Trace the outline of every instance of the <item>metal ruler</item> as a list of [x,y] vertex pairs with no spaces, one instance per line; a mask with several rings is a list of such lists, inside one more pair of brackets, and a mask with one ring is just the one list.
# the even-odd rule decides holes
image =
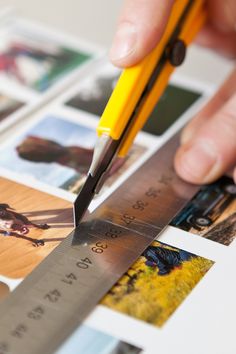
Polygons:
[[172,163],[174,154],[178,146],[179,134],[172,138],[148,160],[120,187],[52,252],[17,288],[0,306],[0,354],[49,354],[53,353],[94,308],[101,299],[128,269],[168,224],[177,213],[194,195],[199,188],[186,183],[179,179],[173,169]]

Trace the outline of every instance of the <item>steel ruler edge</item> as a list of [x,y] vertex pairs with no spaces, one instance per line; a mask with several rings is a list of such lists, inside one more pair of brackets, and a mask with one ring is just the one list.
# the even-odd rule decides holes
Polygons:
[[0,306],[0,354],[52,354],[76,328],[82,323],[103,297],[121,277],[194,195],[200,187],[185,183],[176,174],[173,168],[173,158],[179,144],[179,133],[174,136],[155,153],[115,191],[76,229],[53,251],[23,281]]

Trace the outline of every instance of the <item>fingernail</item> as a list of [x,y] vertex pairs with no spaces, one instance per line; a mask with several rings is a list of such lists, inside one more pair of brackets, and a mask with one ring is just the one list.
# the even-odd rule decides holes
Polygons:
[[112,47],[110,51],[110,56],[111,60],[117,61],[123,59],[131,54],[135,51],[137,35],[135,26],[131,23],[127,22],[123,23],[122,24],[118,29],[115,36]]
[[218,156],[212,145],[207,143],[202,142],[202,144],[198,142],[188,148],[183,147],[178,160],[178,169],[184,177],[194,183],[203,183],[208,181],[209,176],[212,176],[212,174],[216,168],[218,160]]

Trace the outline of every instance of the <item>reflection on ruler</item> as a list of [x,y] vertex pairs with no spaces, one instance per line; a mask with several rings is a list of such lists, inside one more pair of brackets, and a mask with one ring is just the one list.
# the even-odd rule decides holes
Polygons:
[[172,167],[173,156],[178,146],[179,135],[175,135],[119,188],[51,253],[19,286],[6,300],[0,307],[0,354],[52,354],[60,345],[87,316],[101,299],[137,259],[141,254],[168,224],[175,215],[193,196],[199,188],[179,180]]

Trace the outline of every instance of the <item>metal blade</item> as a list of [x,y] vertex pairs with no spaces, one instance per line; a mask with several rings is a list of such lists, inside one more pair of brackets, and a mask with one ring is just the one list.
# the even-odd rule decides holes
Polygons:
[[120,144],[120,140],[115,141],[106,136],[104,140],[102,136],[98,141],[96,148],[95,146],[93,161],[86,180],[81,190],[74,203],[74,223],[75,229],[79,225],[89,206],[95,194],[99,193],[100,190],[107,177],[109,170],[112,166],[112,162],[115,156]]
[[74,221],[75,229],[79,224],[81,220],[85,214],[95,194],[96,185],[97,185],[99,179],[97,175],[93,177],[89,174],[84,185],[83,185],[82,189],[76,199],[74,203],[73,211],[74,217]]

